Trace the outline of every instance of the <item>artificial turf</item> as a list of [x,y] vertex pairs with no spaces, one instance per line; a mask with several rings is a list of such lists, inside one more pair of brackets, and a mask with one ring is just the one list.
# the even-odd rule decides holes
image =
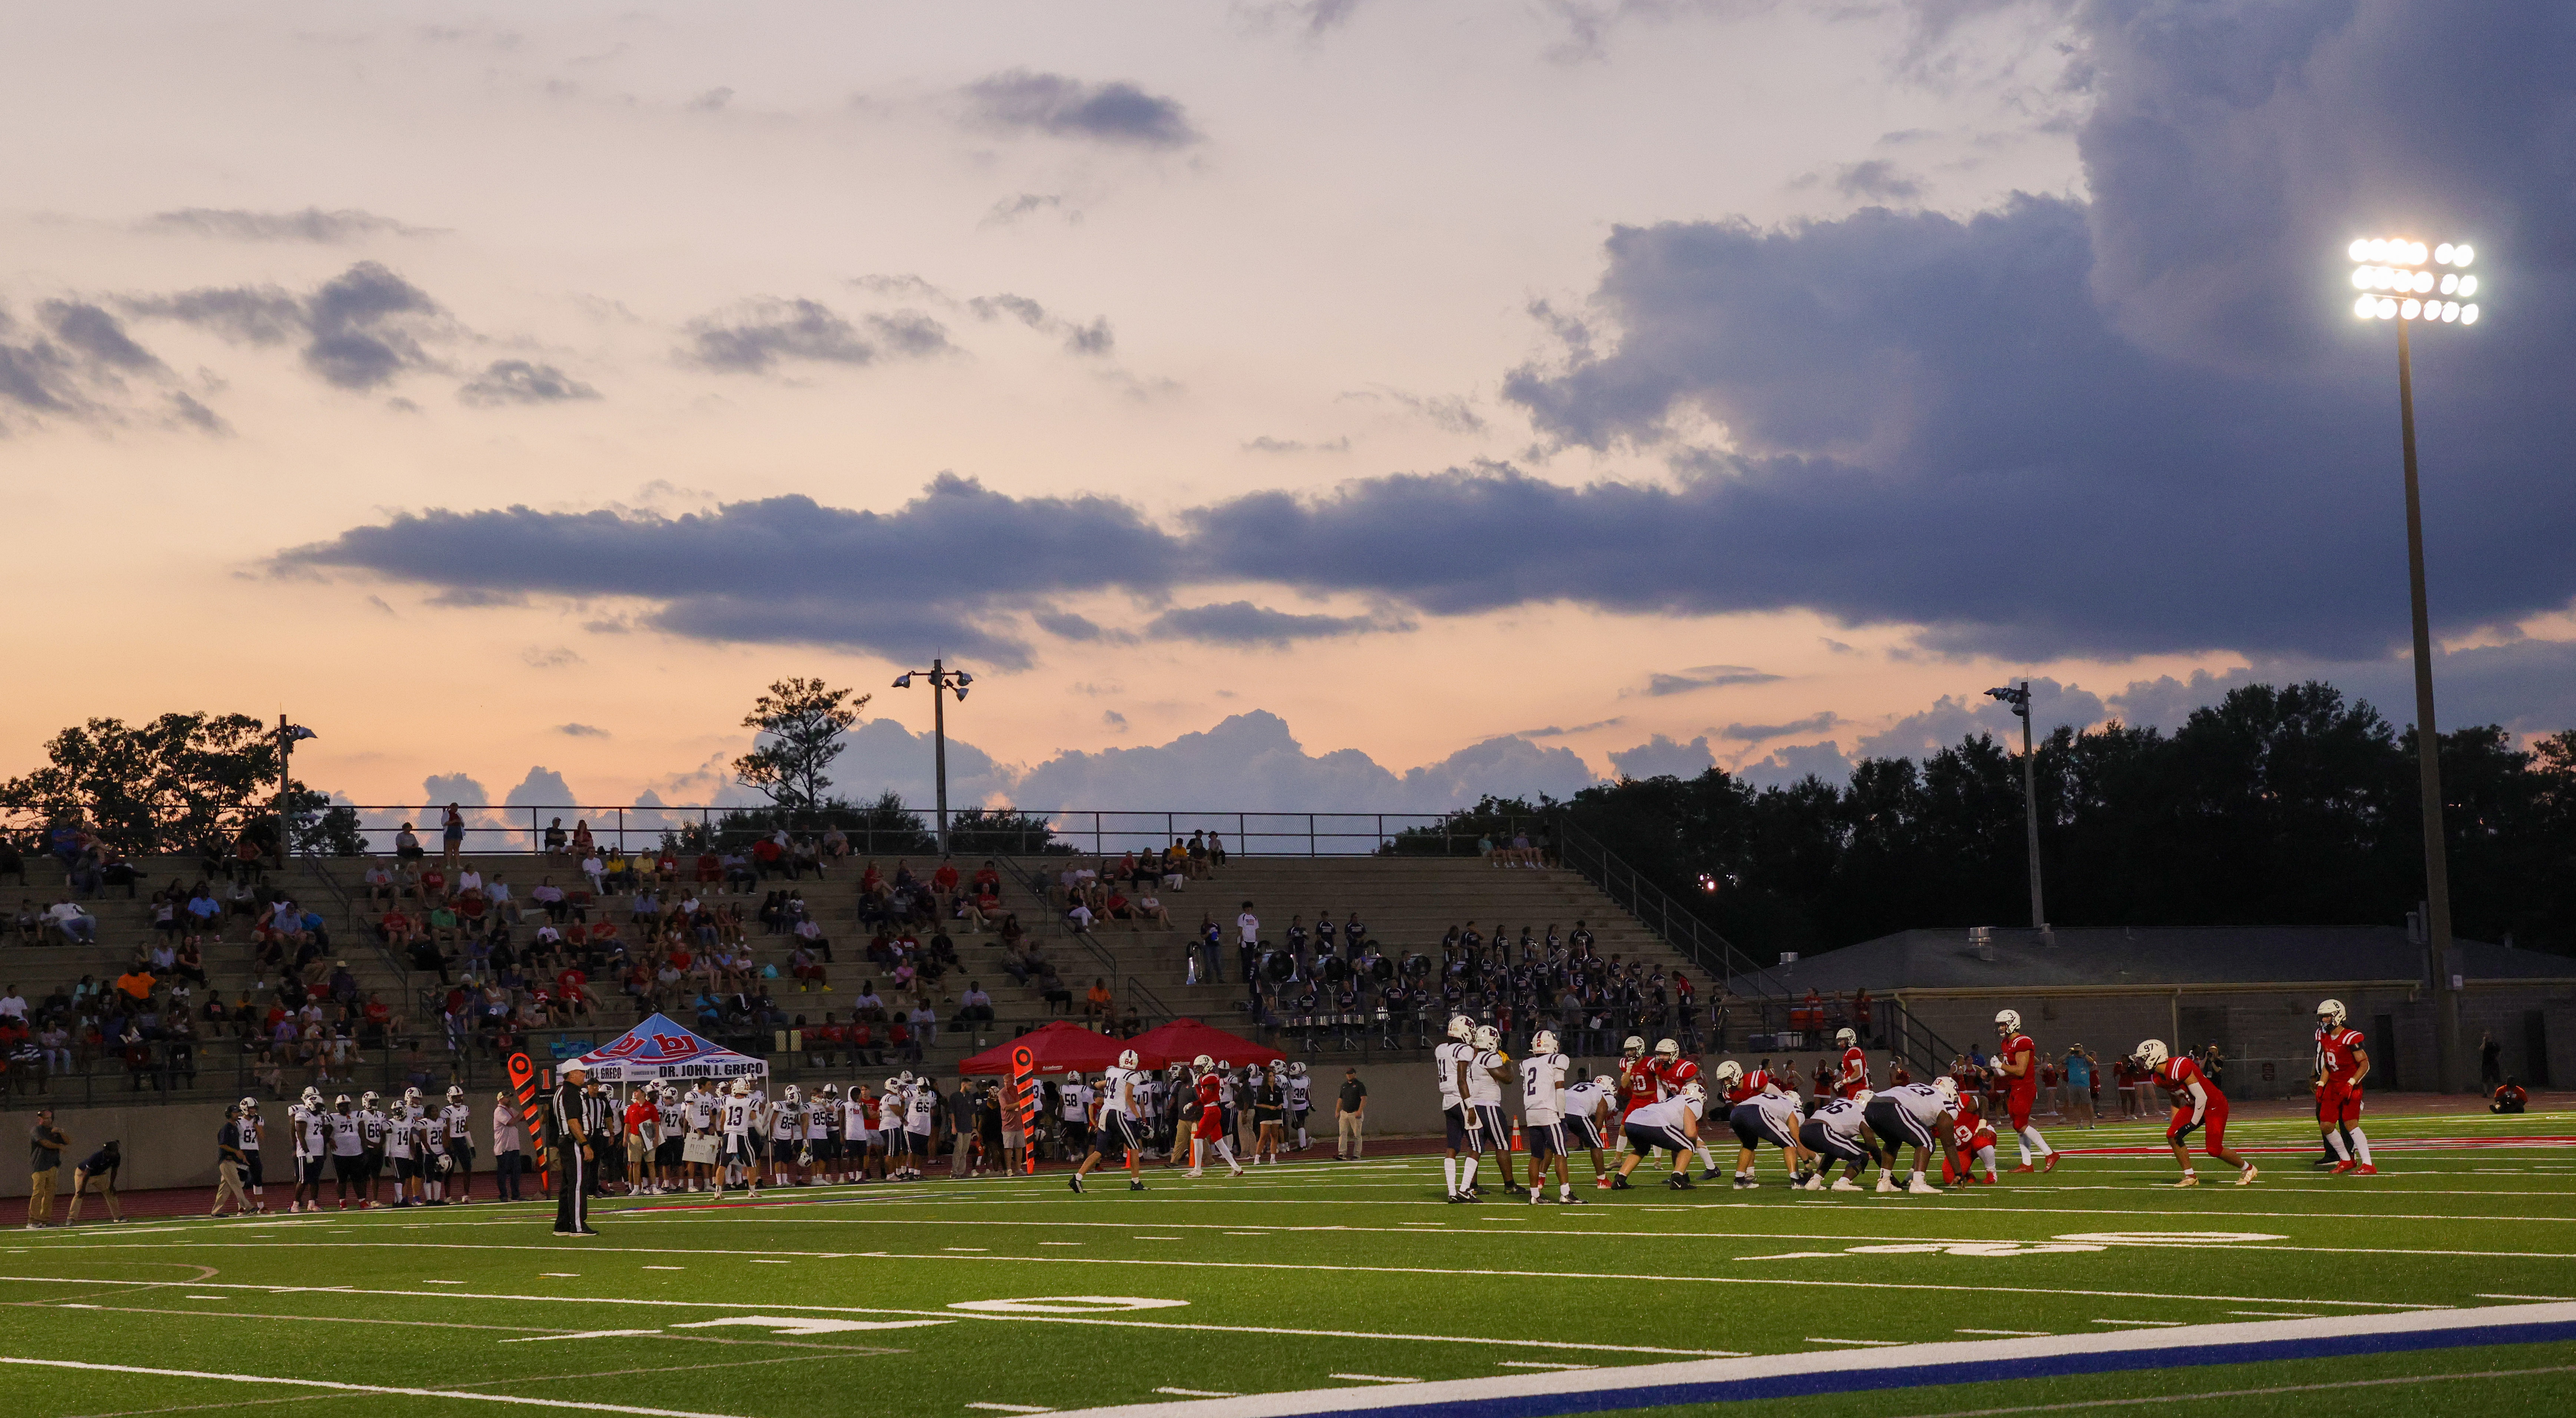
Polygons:
[[[1435,1156],[1293,1163],[1191,1182],[1151,1166],[1143,1194],[1106,1175],[1080,1197],[1050,1175],[764,1191],[755,1202],[678,1196],[602,1202],[597,1239],[554,1239],[550,1204],[494,1205],[13,1232],[0,1260],[0,1357],[178,1372],[14,1367],[14,1411],[35,1415],[355,1403],[372,1415],[611,1405],[702,1415],[970,1415],[1516,1375],[1725,1355],[1803,1354],[1905,1345],[2576,1299],[2576,1155],[2564,1117],[2374,1116],[2381,1176],[2329,1178],[2306,1165],[2316,1137],[2300,1122],[2239,1123],[2230,1143],[2261,1148],[2262,1180],[2241,1189],[2208,1163],[2201,1188],[2177,1192],[2162,1152],[2073,1154],[2056,1172],[1922,1197],[1789,1192],[1772,1157],[1759,1190],[1597,1192],[1578,1158],[1579,1207],[1443,1203]],[[2185,1399],[2230,1412],[2564,1411],[2576,1344],[2546,1342],[1765,1398],[1763,1413],[1892,1415],[2128,1407]],[[2054,1137],[2068,1148],[2152,1148],[2160,1130],[2117,1124]],[[244,1384],[239,1376],[367,1385],[363,1390]]]

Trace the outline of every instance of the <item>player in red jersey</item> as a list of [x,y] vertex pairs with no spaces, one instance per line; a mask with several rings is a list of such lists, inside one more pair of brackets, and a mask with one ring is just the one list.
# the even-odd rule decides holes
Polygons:
[[[1683,1056],[1677,1041],[1667,1038],[1657,1042],[1653,1065],[1662,1100],[1678,1097],[1686,1085],[1701,1080],[1701,1069],[1696,1060]],[[1717,1180],[1719,1172],[1706,1141],[1697,1140],[1696,1149],[1703,1166],[1702,1181]]]
[[2193,1130],[2201,1130],[2206,1154],[2241,1169],[2236,1185],[2250,1184],[2257,1177],[2256,1165],[2224,1149],[2224,1135],[2228,1114],[2228,1102],[2190,1058],[2171,1059],[2163,1042],[2150,1039],[2140,1044],[2135,1057],[2174,1098],[2174,1109],[2168,1130],[2168,1142],[2183,1172],[2176,1187],[2198,1186],[2186,1141]]
[[2376,1175],[2368,1141],[2362,1130],[2363,1084],[2372,1066],[2361,1033],[2347,1026],[2347,1010],[2339,1000],[2326,999],[2318,1007],[2316,1074],[2319,1125],[2326,1145],[2339,1159],[2331,1171],[2336,1174]]
[[1973,1099],[1964,1094],[1955,1117],[1954,1134],[1959,1162],[1955,1169],[1947,1156],[1943,1162],[1943,1181],[1944,1185],[1975,1180],[1974,1169],[1981,1165],[1984,1170],[1983,1184],[1992,1185],[1997,1180],[1996,1136],[1990,1124],[1981,1116]]
[[1993,1066],[2006,1084],[2005,1110],[2019,1145],[2020,1161],[2015,1173],[2032,1172],[2034,1152],[2039,1158],[2038,1171],[2053,1171],[2059,1157],[2030,1121],[2039,1085],[2039,1067],[2035,1043],[2021,1028],[2022,1020],[2017,1011],[2005,1009],[1994,1018],[2001,1043]]
[[1836,1042],[1843,1049],[1831,1087],[1835,1097],[1851,1099],[1858,1093],[1869,1089],[1869,1070],[1865,1053],[1859,1046],[1856,1031],[1847,1027],[1837,1031]]
[[1619,1147],[1623,1152],[1628,1146],[1626,1135],[1626,1119],[1642,1108],[1651,1106],[1662,1099],[1654,1061],[1646,1055],[1646,1042],[1639,1036],[1629,1036],[1624,1041],[1616,1075],[1616,1104],[1619,1115],[1617,1126],[1620,1136]]
[[1205,1151],[1211,1146],[1230,1169],[1230,1175],[1241,1176],[1245,1170],[1234,1156],[1224,1127],[1221,1104],[1222,1084],[1213,1060],[1204,1054],[1192,1061],[1198,1073],[1194,1089],[1198,1110],[1190,1141],[1190,1165],[1186,1176],[1195,1177],[1201,1175]]

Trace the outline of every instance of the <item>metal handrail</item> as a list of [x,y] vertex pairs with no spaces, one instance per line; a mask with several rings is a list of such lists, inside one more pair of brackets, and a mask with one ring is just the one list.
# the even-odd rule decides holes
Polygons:
[[1881,1037],[1894,1041],[1882,1047],[1895,1049],[1911,1064],[1922,1070],[1925,1078],[1947,1072],[1953,1059],[1965,1056],[1965,1050],[1958,1049],[1921,1022],[1900,999],[1888,998],[1873,1001],[1873,1013],[1879,1017],[1871,1022]]
[[1788,1001],[1787,991],[1765,975],[1759,966],[1715,929],[1705,924],[1649,879],[1607,849],[1603,844],[1561,815],[1551,821],[1561,863],[1592,881],[1617,905],[1722,983],[1727,994],[1747,994],[1744,982],[1750,981],[1750,993],[1768,1000]]
[[[1054,935],[1071,938],[1081,945],[1097,964],[1107,969],[1116,996],[1152,1005],[1151,1013],[1160,1022],[1179,1017],[1151,988],[1140,980],[1132,985],[1124,979],[1123,962],[1087,931],[1076,929],[1053,906],[1051,894],[1044,878],[1024,867],[1016,857],[1001,856],[994,859],[1030,895],[1035,898],[1052,922]],[[1147,1017],[1148,1011],[1139,1009],[1140,1018]]]

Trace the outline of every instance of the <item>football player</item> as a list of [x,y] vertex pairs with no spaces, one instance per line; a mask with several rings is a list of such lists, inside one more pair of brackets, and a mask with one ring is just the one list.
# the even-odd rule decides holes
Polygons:
[[1818,1169],[1805,1185],[1808,1190],[1827,1190],[1825,1176],[1836,1160],[1846,1163],[1845,1175],[1832,1181],[1830,1190],[1860,1191],[1856,1178],[1873,1161],[1880,1166],[1883,1179],[1892,1168],[1892,1160],[1882,1151],[1866,1126],[1866,1108],[1874,1095],[1865,1088],[1827,1103],[1804,1121],[1799,1130],[1800,1143],[1820,1160]]
[[1799,1136],[1803,1119],[1799,1095],[1772,1087],[1730,1107],[1727,1120],[1740,1142],[1733,1186],[1740,1190],[1759,1186],[1754,1170],[1760,1144],[1769,1143],[1780,1148],[1791,1175],[1790,1186],[1800,1186],[1807,1178],[1807,1154]]
[[[1700,1079],[1700,1067],[1697,1060],[1683,1056],[1677,1041],[1666,1037],[1656,1044],[1653,1066],[1661,1100],[1677,1096],[1683,1086]],[[1718,1176],[1718,1169],[1706,1143],[1702,1140],[1697,1151],[1702,1167],[1701,1181],[1712,1181]]]
[[1629,1176],[1648,1152],[1660,1146],[1673,1152],[1674,1163],[1666,1185],[1676,1190],[1692,1188],[1687,1165],[1697,1145],[1706,1090],[1699,1083],[1691,1083],[1674,1098],[1630,1112],[1623,1120],[1623,1130],[1634,1150],[1623,1159],[1613,1187],[1627,1189]]
[[1069,1189],[1081,1194],[1083,1179],[1110,1150],[1119,1151],[1128,1174],[1130,1191],[1146,1190],[1141,1173],[1142,1139],[1136,1135],[1139,1125],[1136,1091],[1141,1075],[1137,1050],[1129,1049],[1121,1052],[1117,1065],[1105,1071],[1098,1118],[1088,1154],[1068,1179]]
[[[701,1146],[701,1155],[716,1155],[720,1107],[718,1098],[710,1089],[707,1079],[694,1080],[683,1104],[688,1135],[715,1143],[715,1148]],[[707,1192],[719,1183],[714,1162],[687,1162],[690,1192]]]
[[[2030,1121],[2037,1095],[2039,1068],[2035,1043],[2022,1029],[2022,1018],[2016,1010],[2004,1009],[1995,1016],[1995,1025],[2001,1042],[1994,1063],[1995,1070],[2007,1080],[2006,1112],[2017,1139],[2020,1157],[2015,1173],[2053,1171],[2059,1157]],[[2034,1154],[2040,1161],[2034,1169]]]
[[362,1170],[366,1184],[360,1209],[374,1209],[379,1205],[381,1183],[385,1167],[386,1121],[380,1094],[368,1090],[359,1097],[358,1115],[365,1154]]
[[1204,1054],[1192,1062],[1197,1075],[1193,1088],[1195,1113],[1190,1136],[1188,1177],[1202,1176],[1204,1153],[1211,1145],[1230,1170],[1230,1175],[1241,1176],[1245,1169],[1234,1156],[1230,1141],[1222,1133],[1222,1113],[1218,1102],[1220,1087],[1214,1061]]
[[[1909,1145],[1913,1150],[1912,1169],[1904,1191],[1919,1195],[1938,1194],[1939,1189],[1926,1181],[1925,1172],[1931,1152],[1939,1149],[1952,1171],[1961,1171],[1955,1131],[1960,1099],[1955,1081],[1944,1075],[1927,1084],[1902,1084],[1876,1093],[1864,1108],[1865,1119],[1887,1150],[1891,1161]],[[1896,1192],[1891,1166],[1882,1172],[1876,1191]]]
[[392,1206],[406,1209],[418,1204],[419,1168],[414,1146],[419,1126],[412,1114],[398,1102],[388,1113],[386,1119],[386,1157],[394,1175],[396,1194]]
[[2224,1136],[2229,1110],[2226,1098],[2212,1085],[2192,1058],[2171,1058],[2163,1042],[2151,1039],[2142,1042],[2134,1056],[2174,1098],[2174,1111],[2168,1127],[2168,1143],[2183,1173],[2174,1186],[2190,1187],[2199,1185],[2188,1147],[2189,1134],[2200,1130],[2207,1155],[2240,1169],[2236,1185],[2249,1185],[2259,1175],[2255,1164],[2224,1149]]
[[[1524,1118],[1530,1158],[1529,1200],[1533,1205],[1546,1200],[1544,1181],[1550,1158],[1554,1160],[1561,1204],[1582,1204],[1585,1200],[1573,1194],[1568,1173],[1567,1155],[1572,1142],[1566,1120],[1566,1091],[1567,1059],[1558,1050],[1558,1036],[1544,1028],[1533,1035],[1531,1056],[1519,1065]],[[1597,1178],[1601,1172],[1597,1147],[1593,1151]]]
[[1615,1089],[1611,1078],[1595,1075],[1565,1087],[1563,1098],[1563,1123],[1568,1149],[1579,1147],[1589,1150],[1598,1189],[1609,1189],[1612,1184],[1611,1171],[1604,1152],[1605,1140],[1617,1115],[1614,1103]]
[[1993,1185],[1997,1180],[1996,1136],[1991,1126],[1982,1115],[1974,1098],[1963,1095],[1954,1121],[1953,1138],[1960,1153],[1968,1165],[1967,1170],[1954,1173],[1946,1158],[1943,1171],[1943,1183],[1976,1181],[1975,1168],[1983,1168],[1982,1184]]
[[1504,1086],[1513,1080],[1513,1065],[1508,1053],[1502,1050],[1500,1031],[1492,1025],[1476,1027],[1469,1039],[1473,1054],[1467,1080],[1466,1111],[1470,1126],[1470,1139],[1477,1155],[1490,1148],[1507,1194],[1519,1194],[1522,1190],[1515,1178],[1511,1158],[1509,1127],[1502,1108]]
[[900,1077],[886,1078],[879,1100],[879,1134],[886,1153],[886,1176],[888,1180],[905,1180],[914,1175],[910,1169],[910,1135],[907,1129],[909,1106]]
[[755,1106],[749,1078],[735,1078],[722,1099],[718,1112],[718,1125],[721,1141],[715,1176],[714,1198],[723,1199],[729,1183],[738,1178],[744,1182],[751,1197],[757,1197],[760,1159],[753,1151],[752,1123]]
[[2319,1124],[2327,1148],[2338,1156],[2333,1174],[2377,1175],[2369,1144],[2361,1126],[2363,1110],[2363,1085],[2372,1065],[2360,1032],[2348,1027],[2346,1007],[2338,1000],[2328,999],[2318,1005],[2317,1063],[2316,1068]]
[[779,1100],[770,1106],[768,1134],[771,1140],[769,1162],[774,1185],[781,1188],[789,1185],[804,1147],[804,1108],[801,1090],[792,1083],[784,1089]]
[[[264,1198],[263,1142],[266,1132],[264,1121],[260,1118],[257,1099],[245,1096],[240,1102],[239,1136],[247,1191],[252,1198]],[[253,1212],[265,1214],[265,1203],[262,1199],[253,1201]]]
[[1624,1152],[1628,1146],[1625,1127],[1626,1119],[1642,1108],[1663,1100],[1659,1083],[1655,1077],[1653,1061],[1647,1057],[1645,1040],[1638,1036],[1629,1036],[1623,1042],[1616,1077],[1616,1101],[1620,1116],[1617,1150]]
[[319,1200],[327,1151],[328,1111],[319,1088],[308,1086],[288,1114],[294,1146],[296,1184],[289,1212],[320,1211]]
[[1434,1048],[1434,1062],[1445,1132],[1443,1167],[1446,1199],[1453,1203],[1473,1200],[1474,1177],[1481,1147],[1475,1145],[1466,1106],[1475,1051],[1470,1041],[1476,1029],[1471,1017],[1456,1013],[1448,1022],[1445,1041]]
[[1833,1092],[1838,1098],[1851,1099],[1869,1090],[1869,1070],[1865,1052],[1859,1045],[1856,1031],[1848,1027],[1837,1030],[1836,1041],[1842,1050],[1833,1085]]
[[1295,1136],[1295,1150],[1302,1153],[1311,1147],[1308,1129],[1308,1121],[1311,1105],[1311,1092],[1306,1063],[1297,1060],[1288,1066],[1288,1103],[1289,1125]]
[[364,1148],[363,1129],[351,1098],[345,1094],[336,1096],[326,1119],[334,1177],[337,1185],[337,1209],[346,1211],[353,1191],[364,1201]]

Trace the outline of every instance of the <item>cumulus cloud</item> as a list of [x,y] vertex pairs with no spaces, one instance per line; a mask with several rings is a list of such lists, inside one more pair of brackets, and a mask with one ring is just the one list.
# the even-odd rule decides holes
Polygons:
[[685,362],[717,372],[768,373],[784,361],[869,365],[887,358],[918,358],[952,350],[944,325],[915,311],[865,315],[855,323],[815,300],[763,298],[691,321],[681,356]]
[[1698,736],[1685,743],[1678,743],[1659,732],[1651,736],[1648,742],[1626,750],[1612,751],[1608,756],[1620,777],[1643,780],[1656,777],[1695,778],[1716,765],[1707,736]]
[[1144,148],[1176,149],[1200,140],[1178,101],[1148,93],[1130,82],[1089,83],[1062,75],[1016,69],[992,75],[967,87],[963,94],[971,117],[981,126],[1002,131],[1020,131]]
[[569,807],[579,801],[562,775],[554,770],[539,766],[532,766],[518,785],[510,789],[504,798],[503,805],[509,807]]
[[326,210],[316,207],[284,212],[190,207],[155,214],[143,224],[147,230],[239,241],[346,244],[379,234],[410,236],[429,234],[428,229],[412,227],[394,219],[358,209]]
[[480,374],[458,389],[461,402],[484,407],[514,404],[527,405],[598,399],[597,391],[550,364],[511,359],[494,361]]
[[134,297],[124,302],[132,314],[197,325],[238,343],[266,346],[300,341],[306,369],[336,387],[359,392],[384,386],[409,370],[437,365],[422,340],[446,332],[445,312],[428,294],[378,262],[359,262],[302,296],[274,286],[199,289],[165,296]]
[[442,805],[451,802],[470,807],[483,806],[489,803],[488,792],[482,784],[467,773],[459,772],[451,774],[432,774],[423,781],[424,796],[429,802]]
[[1735,770],[1735,776],[1757,788],[1784,788],[1792,786],[1811,776],[1836,786],[1848,782],[1854,765],[1834,740],[1814,744],[1786,746],[1759,760]]
[[1263,710],[1229,717],[1207,731],[1182,734],[1164,745],[1063,752],[1018,776],[1012,801],[1034,809],[1065,807],[1148,809],[1188,804],[1222,806],[1248,811],[1436,812],[1471,805],[1484,794],[1568,797],[1595,779],[1579,757],[1568,749],[1541,746],[1513,736],[1485,740],[1433,763],[1394,773],[1354,748],[1309,755],[1284,720]]
[[[1885,730],[1862,738],[1859,746],[1863,756],[1920,758],[1980,732],[2007,741],[2018,751],[2022,725],[2009,707],[1978,692],[1940,698],[1928,709],[1901,718]],[[2111,714],[2102,698],[2079,687],[2042,677],[2031,679],[2033,728],[2042,735],[2058,724],[2082,728],[2103,723]]]

